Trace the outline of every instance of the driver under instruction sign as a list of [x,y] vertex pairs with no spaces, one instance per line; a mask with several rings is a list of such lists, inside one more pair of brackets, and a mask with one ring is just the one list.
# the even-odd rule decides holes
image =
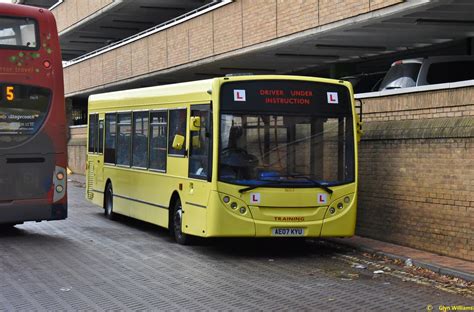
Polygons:
[[327,115],[340,115],[342,113],[347,114],[351,112],[349,90],[344,84],[338,85],[318,82],[304,81],[280,80],[255,80],[253,81],[237,81],[224,83],[221,88],[221,103],[223,111],[257,111],[261,112],[270,111],[273,113],[284,112],[290,112],[300,114],[309,114],[319,113]]

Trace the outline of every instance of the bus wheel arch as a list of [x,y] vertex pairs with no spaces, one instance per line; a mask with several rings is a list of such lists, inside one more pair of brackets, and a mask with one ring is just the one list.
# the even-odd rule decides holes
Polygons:
[[170,233],[174,238],[177,243],[183,245],[187,245],[191,243],[191,238],[189,235],[182,232],[182,215],[183,213],[181,200],[179,194],[175,191],[171,198],[169,209],[169,229]]
[[173,234],[173,211],[177,200],[180,200],[180,197],[177,191],[174,191],[171,197],[168,210],[169,211],[168,216],[168,228],[171,234]]
[[105,217],[111,220],[113,219],[115,215],[113,211],[113,192],[112,183],[109,178],[106,183],[106,186],[104,192],[104,213]]

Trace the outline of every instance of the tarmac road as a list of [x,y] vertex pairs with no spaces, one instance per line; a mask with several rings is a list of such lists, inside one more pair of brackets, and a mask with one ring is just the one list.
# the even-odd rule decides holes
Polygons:
[[[84,197],[84,188],[78,183],[69,183],[69,218],[63,221],[28,223],[0,231],[0,311],[19,310],[262,310],[336,310],[385,311],[428,310],[439,311],[448,306],[474,306],[474,298],[445,291],[427,283],[420,283],[415,280],[400,278],[395,274],[373,274],[376,269],[360,255],[336,247],[323,241],[228,239],[207,240],[195,246],[182,246],[175,243],[164,229],[127,218],[111,221],[103,217],[101,208],[91,204]],[[352,267],[358,262],[369,266],[363,269]]]

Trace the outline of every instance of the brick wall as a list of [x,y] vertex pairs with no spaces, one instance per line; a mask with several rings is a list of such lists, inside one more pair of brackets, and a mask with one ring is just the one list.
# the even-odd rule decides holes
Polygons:
[[65,1],[52,10],[52,12],[56,19],[58,31],[60,32],[100,10],[113,2],[113,0],[63,0]]
[[360,146],[359,168],[360,188],[357,234],[464,259],[474,261],[474,87],[458,88],[375,98],[364,99],[364,136]]
[[277,0],[277,35],[280,37],[300,31],[315,27],[319,25],[319,0],[304,0],[299,1]]
[[148,55],[149,51],[148,46],[148,40],[142,40],[134,42],[130,45],[133,52],[131,55],[131,62],[132,76],[136,76],[148,73],[149,71],[149,59]]
[[[264,42],[329,23],[402,2],[402,0],[348,0],[340,1],[318,0],[237,0],[232,3],[188,21],[106,53],[65,68],[65,95],[72,93],[157,71],[199,60]],[[69,14],[69,20],[77,21],[83,14],[110,4],[111,0],[101,0],[94,6],[89,5],[87,10],[82,8],[78,14],[77,0],[67,0],[54,10],[59,21]],[[96,78],[80,81],[80,71],[87,72],[88,66]],[[100,62],[94,59],[101,58]]]
[[214,55],[213,26],[213,18],[212,14],[206,14],[198,17],[190,21],[189,26],[189,60],[192,61],[201,59]]
[[242,14],[243,44],[244,46],[248,46],[276,38],[276,27],[277,23],[276,12],[276,1],[272,0],[263,0],[259,1],[251,0],[242,0]]
[[243,46],[242,21],[242,2],[238,1],[221,8],[213,12],[213,30],[214,52],[215,54],[219,54],[238,49]]
[[188,30],[189,24],[187,23],[183,23],[178,25],[167,30],[167,63],[168,67],[172,67],[178,65],[186,63],[189,61],[189,34]]
[[319,21],[321,25],[327,24],[333,22],[368,12],[369,10],[370,1],[350,0],[320,0],[319,5]]
[[148,46],[148,61],[149,71],[153,72],[167,67],[167,33],[165,32],[161,32],[147,38]]

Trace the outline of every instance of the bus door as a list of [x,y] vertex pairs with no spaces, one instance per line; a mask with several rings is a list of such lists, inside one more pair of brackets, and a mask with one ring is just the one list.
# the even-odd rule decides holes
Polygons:
[[211,106],[208,104],[204,105],[191,105],[189,124],[189,155],[188,184],[186,190],[185,213],[183,216],[183,224],[188,227],[188,232],[192,234],[205,234],[206,226],[206,214],[210,191],[211,184],[212,154],[212,119]]
[[103,184],[104,186],[104,174],[103,167],[104,169],[103,163],[104,165],[104,115],[100,115],[99,117],[98,124],[98,145],[97,158],[95,164],[95,172],[96,184],[99,188],[99,190],[103,191],[104,189]]
[[103,155],[104,133],[104,119],[102,115],[100,118],[98,114],[91,114],[89,117],[88,144],[88,149],[87,168],[88,172],[87,189],[87,196],[90,200],[98,196],[97,191],[102,192],[103,190],[102,183],[103,185]]

